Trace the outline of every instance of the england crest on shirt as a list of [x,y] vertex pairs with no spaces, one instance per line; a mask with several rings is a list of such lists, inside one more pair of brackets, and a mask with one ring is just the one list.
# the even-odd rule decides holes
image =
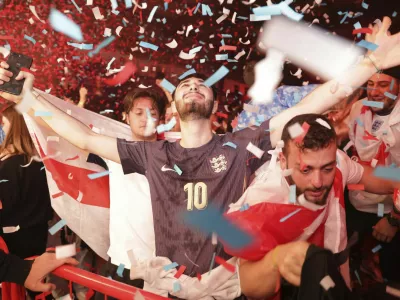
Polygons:
[[373,122],[372,127],[372,132],[374,132],[378,131],[380,127],[381,127],[384,122],[385,121],[377,119]]
[[219,173],[222,171],[228,170],[227,169],[227,161],[225,155],[222,154],[218,156],[213,158],[210,160],[211,166],[211,167],[215,173]]

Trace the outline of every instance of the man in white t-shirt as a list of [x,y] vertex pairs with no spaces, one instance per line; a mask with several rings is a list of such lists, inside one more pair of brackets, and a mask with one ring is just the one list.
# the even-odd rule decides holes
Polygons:
[[[107,254],[111,257],[101,271],[103,276],[110,276],[116,280],[142,288],[144,283],[140,280],[130,280],[129,275],[131,264],[128,250],[133,250],[130,255],[134,254],[134,259],[143,260],[155,257],[155,244],[153,220],[149,183],[145,176],[137,173],[124,175],[121,165],[109,160],[106,161],[110,174],[110,247]],[[136,89],[129,92],[125,97],[123,103],[126,116],[125,120],[132,130],[132,141],[156,141],[159,137],[154,129],[159,125],[159,121],[164,117],[167,100],[163,92],[155,88],[150,90]],[[149,129],[148,117],[153,118],[152,125],[153,129]],[[98,293],[95,299],[104,299],[104,296]],[[117,274],[118,267],[122,268],[123,273]]]
[[[368,106],[371,102],[359,101],[353,105],[349,120],[349,135],[353,148],[352,158],[362,164],[374,167],[378,165],[389,167],[400,166],[400,112],[399,89],[400,67],[395,67],[373,75],[367,82],[367,97],[363,100],[374,101],[371,105],[382,105],[378,107]],[[392,212],[393,204],[393,193],[385,195],[379,195],[360,190],[349,190],[349,199],[354,208],[349,206],[348,221],[350,231],[357,231],[363,236],[372,234],[378,241],[383,242],[381,251],[379,251],[381,268],[383,277],[390,280],[400,281],[400,259],[394,259],[399,256],[394,254],[400,252],[400,235]],[[368,272],[374,269],[363,263],[362,269]],[[375,272],[376,276],[381,280],[380,274]]]
[[[241,259],[239,272],[242,291],[246,296],[253,298],[267,298],[276,294],[282,277],[293,286],[299,286],[304,299],[314,299],[315,293],[320,293],[320,281],[328,275],[336,279],[333,295],[341,295],[341,299],[350,293],[345,284],[349,285],[349,272],[347,263],[340,266],[342,276],[330,266],[314,267],[312,274],[302,271],[304,267],[309,270],[309,264],[317,251],[315,246],[326,249],[334,253],[340,253],[346,249],[347,240],[343,190],[347,184],[363,184],[366,190],[376,193],[387,193],[394,190],[396,183],[389,182],[373,176],[373,168],[358,164],[337,148],[335,131],[329,120],[320,115],[308,114],[295,117],[285,125],[282,135],[284,146],[281,152],[275,148],[269,165],[258,171],[256,178],[240,200],[232,208],[242,207],[247,202],[250,206],[249,211],[262,209],[260,204],[264,205],[265,219],[268,221],[262,231],[268,238],[262,248],[266,250],[262,259],[254,261]],[[296,123],[300,125],[308,124],[310,129],[297,138],[292,138],[290,133]],[[290,194],[290,188],[294,184],[296,193]],[[279,164],[276,157],[280,158]]]

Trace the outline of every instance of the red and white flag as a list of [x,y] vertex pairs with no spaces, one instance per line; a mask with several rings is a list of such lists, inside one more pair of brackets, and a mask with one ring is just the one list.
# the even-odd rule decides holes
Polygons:
[[[28,128],[37,150],[45,166],[52,207],[59,216],[66,221],[68,227],[73,231],[99,255],[104,259],[108,260],[109,238],[110,201],[109,177],[105,176],[91,180],[87,175],[105,171],[103,167],[96,164],[87,162],[88,153],[78,148],[59,136],[40,118],[33,118],[24,113],[24,116]],[[96,132],[105,135],[117,138],[131,139],[131,132],[129,126],[111,119],[76,106],[41,91],[35,90],[45,99],[60,109],[86,125]]]

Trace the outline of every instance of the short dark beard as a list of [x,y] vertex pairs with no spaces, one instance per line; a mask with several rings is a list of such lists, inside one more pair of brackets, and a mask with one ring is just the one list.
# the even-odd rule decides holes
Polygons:
[[[304,198],[309,202],[314,203],[318,205],[325,205],[328,197],[333,186],[333,182],[332,184],[327,190],[324,186],[324,190],[326,191],[323,199],[318,202],[312,202],[307,199],[306,198],[304,194]],[[295,185],[295,183],[291,175],[290,175],[286,177],[286,178],[289,185]],[[298,197],[306,191],[301,191],[300,188],[299,190],[296,184],[296,197]]]
[[187,121],[205,119],[209,119],[212,113],[213,107],[213,101],[207,102],[201,105],[193,101],[192,103],[188,104],[183,103],[183,100],[178,101],[180,102],[176,102],[176,109],[179,115],[181,121]]

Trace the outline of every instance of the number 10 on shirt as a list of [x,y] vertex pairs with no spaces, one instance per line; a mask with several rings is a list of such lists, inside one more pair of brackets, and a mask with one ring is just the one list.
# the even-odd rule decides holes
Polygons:
[[206,184],[202,182],[197,182],[199,183],[188,183],[184,186],[184,190],[187,194],[187,211],[191,211],[195,208],[198,210],[204,210],[207,206],[208,202],[207,195],[207,186]]

